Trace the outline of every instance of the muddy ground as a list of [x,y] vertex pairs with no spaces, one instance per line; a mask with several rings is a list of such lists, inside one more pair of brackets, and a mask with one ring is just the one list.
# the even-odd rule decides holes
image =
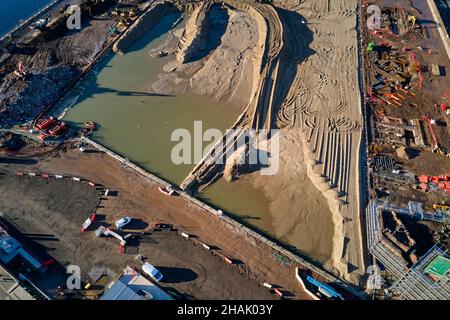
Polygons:
[[[255,281],[250,279],[237,268],[231,267],[225,263],[218,257],[184,239],[174,231],[163,230],[151,232],[154,221],[146,206],[127,199],[120,192],[114,197],[103,197],[98,209],[99,213],[93,227],[84,233],[80,232],[80,228],[85,219],[96,209],[100,196],[100,191],[89,186],[69,179],[59,180],[53,179],[49,180],[38,177],[17,177],[13,175],[2,175],[0,179],[0,210],[4,219],[20,231],[26,238],[34,243],[33,247],[38,254],[43,251],[47,253],[63,266],[71,264],[81,267],[82,279],[86,281],[99,270],[105,270],[111,278],[120,273],[126,265],[141,265],[135,258],[137,254],[142,254],[166,276],[161,286],[174,289],[183,297],[189,299],[272,299],[276,297]],[[112,226],[117,219],[127,215],[135,218],[122,234],[146,232],[144,236],[131,241],[124,254],[120,254],[118,240],[114,238],[97,238],[93,232],[99,225]],[[40,275],[37,281],[53,295],[55,292],[54,282],[44,278],[50,277],[59,270],[54,268],[49,270],[47,275]],[[63,280],[59,273],[56,278]]]
[[[280,258],[275,251],[239,230],[222,223],[220,219],[203,210],[189,203],[181,197],[168,197],[160,193],[156,185],[143,178],[131,170],[126,168],[105,154],[94,151],[81,153],[76,148],[66,151],[58,151],[49,156],[41,158],[33,157],[27,162],[21,160],[16,163],[12,160],[1,166],[7,170],[36,171],[84,177],[104,185],[111,190],[116,191],[118,195],[102,202],[103,208],[98,208],[98,213],[106,215],[106,221],[110,223],[120,216],[129,215],[150,224],[158,220],[173,224],[177,227],[195,236],[204,243],[216,247],[220,252],[237,261],[244,263],[257,288],[259,283],[266,281],[278,285],[286,295],[298,299],[308,299],[295,278],[294,271],[296,264],[288,260]],[[206,274],[215,273],[215,269],[225,264],[217,257],[212,257],[219,262],[212,267],[205,266]],[[101,244],[108,247],[111,253],[117,253],[119,249],[117,241],[109,239],[109,244]],[[86,216],[83,212],[83,217],[72,222],[75,235],[79,236],[78,231]],[[230,292],[232,287],[227,287],[222,284],[224,291],[216,293],[224,298],[234,296],[230,293],[228,297],[224,292]],[[184,258],[182,251],[173,254],[179,260],[174,260],[174,264],[181,264]],[[213,298],[204,292],[191,295],[195,297]],[[245,296],[250,298],[259,296],[251,289]],[[155,264],[158,265],[159,255],[155,255]],[[8,189],[8,183],[2,183],[2,188]],[[167,246],[161,246],[161,251],[167,252]],[[166,255],[163,261],[169,261],[170,257]],[[244,282],[243,275],[237,283]],[[249,290],[253,285],[243,286]],[[187,285],[186,292],[191,288]],[[10,205],[15,205],[12,199]],[[111,254],[111,259],[116,256]]]

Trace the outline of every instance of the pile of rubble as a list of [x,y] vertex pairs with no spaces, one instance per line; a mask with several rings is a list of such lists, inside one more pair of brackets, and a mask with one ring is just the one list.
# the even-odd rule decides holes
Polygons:
[[4,149],[8,151],[18,151],[22,149],[26,144],[26,141],[19,135],[11,133],[4,133],[0,132],[0,149]]
[[38,115],[60,94],[60,90],[80,74],[80,70],[71,66],[63,65],[48,68],[43,71],[37,70],[29,70],[24,81],[19,80],[13,75],[9,75],[5,77],[0,85],[0,126],[7,127],[28,122]]

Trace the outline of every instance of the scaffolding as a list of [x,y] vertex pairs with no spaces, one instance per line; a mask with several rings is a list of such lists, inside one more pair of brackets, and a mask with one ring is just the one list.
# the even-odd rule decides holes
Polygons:
[[390,289],[397,294],[401,299],[422,300],[448,300],[450,297],[450,285],[448,273],[437,281],[426,275],[425,270],[428,265],[438,256],[442,256],[446,257],[446,252],[436,245],[431,248],[418,262],[408,269],[407,264],[399,249],[392,246],[382,233],[383,228],[382,211],[393,211],[400,214],[408,215],[409,217],[421,220],[448,221],[448,216],[438,215],[438,219],[434,213],[424,212],[421,203],[411,201],[406,208],[398,208],[388,203],[388,197],[383,201],[377,199],[371,200],[366,209],[367,232],[368,248],[373,257],[385,266],[386,270],[391,274],[396,282]]
[[438,257],[447,257],[447,252],[438,246],[435,245],[391,287],[391,291],[397,293],[402,299],[415,300],[446,300],[450,299],[450,280],[448,272],[437,280],[430,277],[424,272],[429,263]]
[[388,241],[384,237],[382,233],[383,225],[381,213],[386,205],[386,201],[383,203],[377,200],[372,200],[367,208],[367,223],[368,245],[370,253],[380,262],[384,265],[387,270],[393,275],[395,279],[400,279],[407,269],[407,262],[402,258],[400,250],[390,245]]
[[405,215],[417,220],[426,220],[438,222],[442,223],[445,222],[450,222],[450,214],[446,213],[447,212],[441,210],[437,210],[433,212],[427,212],[423,210],[422,203],[413,201],[410,201],[407,208],[402,208],[394,206],[390,204],[385,204],[384,210],[388,211],[392,211],[396,213],[401,215]]

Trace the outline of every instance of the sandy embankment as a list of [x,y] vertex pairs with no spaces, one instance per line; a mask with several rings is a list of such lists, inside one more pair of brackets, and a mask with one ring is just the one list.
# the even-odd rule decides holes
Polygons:
[[301,139],[303,147],[305,162],[307,169],[307,175],[312,183],[321,193],[326,200],[331,213],[334,228],[333,235],[333,241],[331,259],[333,267],[337,269],[339,274],[344,275],[348,273],[346,264],[342,262],[342,255],[344,243],[343,217],[339,209],[341,200],[339,199],[336,191],[332,190],[330,186],[324,178],[320,176],[314,168],[316,162],[311,151],[307,148],[304,136]]
[[291,1],[277,0],[276,5],[297,12],[310,22],[307,28],[313,32],[313,37],[308,45],[314,52],[309,58],[298,65],[296,87],[292,86],[291,99],[284,104],[279,114],[279,119],[284,125],[293,126],[301,132],[310,178],[319,189],[323,190],[333,214],[335,229],[333,256],[336,268],[346,279],[357,282],[365,270],[363,254],[360,215],[359,164],[359,150],[363,120],[361,110],[361,96],[358,71],[357,0],[344,0],[328,1],[324,0],[308,1],[296,6]]
[[182,90],[205,96],[209,96],[219,101],[233,105],[243,111],[250,103],[257,92],[266,37],[266,28],[264,20],[255,10],[243,11],[227,5],[223,6],[216,4],[210,7],[198,6],[190,15],[186,21],[184,30],[180,38],[175,54],[176,59],[170,62],[163,68],[167,73],[160,76],[160,80],[152,86],[154,90],[166,93]]

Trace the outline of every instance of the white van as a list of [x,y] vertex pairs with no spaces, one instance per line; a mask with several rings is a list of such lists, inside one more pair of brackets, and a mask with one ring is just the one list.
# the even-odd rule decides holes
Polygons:
[[159,282],[162,280],[163,276],[159,270],[158,270],[148,262],[145,262],[142,267],[142,271],[148,275],[156,281]]

